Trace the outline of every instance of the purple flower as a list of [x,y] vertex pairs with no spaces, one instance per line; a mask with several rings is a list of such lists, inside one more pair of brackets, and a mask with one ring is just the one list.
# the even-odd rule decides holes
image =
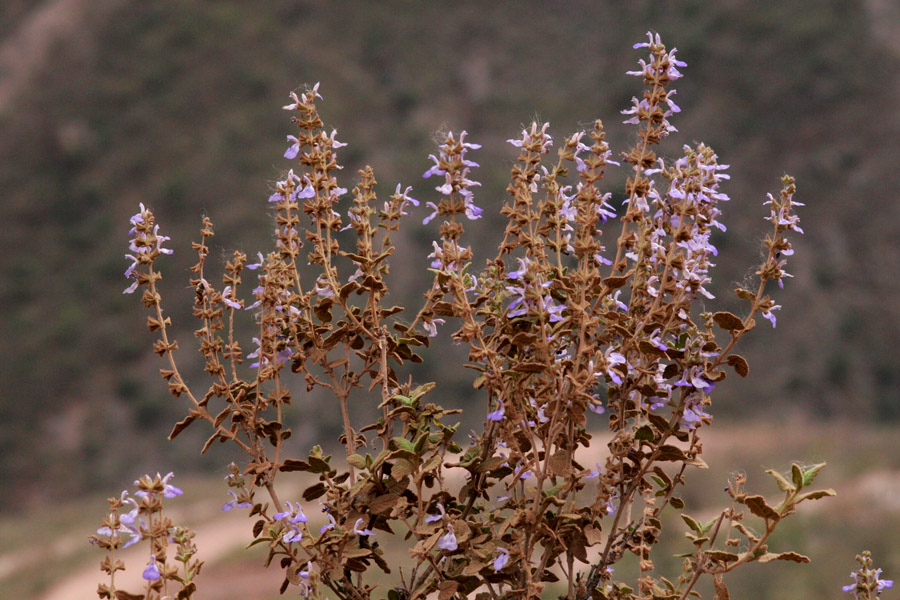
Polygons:
[[[433,337],[437,336],[437,324],[445,324],[445,319],[437,318],[433,318],[429,320],[423,319],[422,327],[427,333],[429,337]],[[440,266],[438,263],[438,266],[433,268],[439,268]]]
[[[401,194],[401,184],[398,183],[396,187],[394,195],[392,197],[395,201],[399,201],[399,205],[398,209],[400,212],[400,216],[405,216],[409,213],[402,212],[408,202],[415,206],[419,206],[420,202],[408,194],[412,191],[412,186],[407,186]],[[389,212],[390,205],[386,201],[385,206],[385,212]]]
[[161,579],[161,574],[158,568],[156,558],[152,556],[147,566],[144,570],[142,576],[145,580],[150,581],[155,581]]
[[226,286],[222,293],[223,299],[223,303],[227,306],[233,309],[240,310],[243,308],[240,303],[233,298],[233,291],[232,286]]
[[296,527],[292,527],[282,536],[282,540],[286,543],[290,543],[302,540],[302,531]]
[[287,141],[294,143],[284,152],[284,157],[288,159],[292,159],[296,158],[299,153],[300,147],[300,143],[297,137],[289,135],[287,137]]
[[497,550],[498,554],[495,558],[493,562],[493,567],[495,571],[499,571],[503,569],[508,563],[509,559],[509,552],[506,548],[498,547]]
[[290,523],[295,524],[301,522],[305,523],[309,520],[303,512],[299,501],[295,506],[289,501],[285,503],[288,509],[288,510],[277,513],[273,515],[273,520],[281,520],[291,516]]
[[440,514],[436,514],[428,515],[425,520],[426,523],[430,523],[441,520],[446,516],[445,510],[442,503],[438,502],[436,505],[438,509]]
[[244,266],[250,270],[256,270],[265,264],[265,260],[261,252],[257,252],[257,254],[259,261],[258,263],[248,264]]
[[354,525],[354,533],[360,536],[367,537],[371,536],[375,536],[375,532],[370,529],[366,528],[362,528],[363,522],[363,518],[358,518]]
[[596,469],[592,471],[588,474],[583,477],[586,479],[595,478],[600,476],[603,471],[603,467],[601,463],[595,463]]
[[228,493],[234,498],[222,506],[221,510],[225,512],[229,512],[236,507],[241,508],[249,508],[253,505],[248,502],[239,502],[237,496],[234,491],[228,489]]
[[494,411],[488,413],[487,418],[488,420],[497,422],[502,421],[505,415],[505,409],[504,405],[502,401],[500,401],[499,404],[500,405],[498,409]]
[[103,526],[97,530],[97,534],[100,535],[106,536],[112,539],[121,539],[120,533],[125,533],[130,535],[130,540],[122,548],[126,548],[138,542],[143,538],[138,528],[129,527],[122,523],[117,529],[113,530],[107,526]]
[[762,316],[770,321],[774,329],[776,326],[776,317],[771,311],[777,310],[781,308],[781,305],[775,305],[761,312]]
[[527,270],[530,259],[517,258],[520,268],[507,274],[507,278],[515,280],[519,280],[527,274]]
[[614,368],[615,366],[625,364],[627,369],[627,361],[621,353],[613,351],[610,347],[605,354],[607,365],[605,372],[616,385],[621,385],[623,382],[622,378],[618,372]]
[[428,178],[434,175],[440,176],[441,175],[445,175],[446,172],[440,168],[439,163],[439,159],[432,154],[427,157],[432,160],[435,164],[423,173],[423,178]]
[[320,528],[320,535],[326,531],[330,530],[334,528],[336,524],[336,522],[334,518],[331,514],[326,514],[331,523],[325,525]]
[[174,476],[174,472],[169,472],[162,480],[164,486],[163,497],[171,499],[183,494],[182,490],[168,483],[169,480]]
[[660,350],[664,352],[668,350],[668,346],[662,341],[659,334],[661,330],[656,329],[651,335],[648,341]]
[[458,544],[457,539],[453,531],[451,526],[448,525],[448,533],[441,537],[437,543],[437,546],[442,549],[447,551],[452,552],[458,549]]
[[426,202],[426,206],[432,208],[433,212],[424,219],[423,220],[422,224],[425,225],[435,218],[439,213],[439,208],[435,203],[431,202]]
[[319,276],[316,282],[316,285],[314,289],[314,293],[321,297],[326,298],[331,298],[335,297],[335,293],[331,288],[328,281],[324,274]]

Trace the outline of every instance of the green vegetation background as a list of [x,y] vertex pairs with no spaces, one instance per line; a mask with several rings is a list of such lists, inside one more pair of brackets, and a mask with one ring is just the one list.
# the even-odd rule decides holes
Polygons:
[[[433,183],[421,179],[438,128],[464,129],[485,148],[476,153],[484,217],[467,238],[486,253],[503,225],[497,215],[515,152],[505,142],[535,117],[548,122],[557,139],[599,117],[605,121],[614,152],[625,150],[633,135],[618,113],[640,89],[640,81],[624,75],[642,54],[630,48],[652,28],[689,63],[675,99],[685,111],[673,121],[683,134],[661,154],[675,156],[681,143],[703,140],[732,166],[724,219],[730,230],[713,241],[720,250],[715,284],[716,306],[734,308],[730,293],[759,255],[766,191],[777,191],[783,171],[797,177],[804,235],[787,269],[796,276],[774,298],[784,306],[775,331],[764,322],[744,346],[752,377],[719,386],[713,414],[738,419],[895,421],[900,415],[900,302],[896,302],[900,269],[900,110],[900,9],[876,0],[554,2],[290,2],[86,0],[7,0],[0,5],[0,59],[26,65],[25,76],[0,69],[0,116],[0,474],[7,511],[31,501],[118,490],[142,471],[183,470],[196,463],[197,439],[168,444],[163,438],[185,407],[165,393],[137,297],[123,296],[127,223],[140,201],[153,208],[176,253],[164,258],[166,302],[193,382],[203,378],[193,352],[187,268],[195,258],[189,249],[204,213],[217,224],[214,253],[265,251],[272,239],[266,213],[267,185],[291,164],[281,157],[291,125],[281,107],[297,85],[322,82],[321,114],[349,146],[342,151],[348,188],[358,168],[372,163],[385,195],[400,181],[420,200],[434,199]],[[394,269],[398,303],[417,303],[434,228],[410,224]],[[443,344],[430,349],[416,379],[439,381],[447,403],[465,407],[474,396],[462,370],[463,349]],[[295,396],[295,449],[335,436],[325,398]],[[38,21],[53,10],[64,12],[54,27]],[[201,461],[200,468],[221,467],[222,453]],[[610,181],[621,200],[622,176]],[[482,417],[476,401],[473,422]]]

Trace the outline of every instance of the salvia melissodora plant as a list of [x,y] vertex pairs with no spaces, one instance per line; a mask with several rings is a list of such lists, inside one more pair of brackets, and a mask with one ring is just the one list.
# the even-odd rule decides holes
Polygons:
[[[685,145],[680,156],[667,161],[656,155],[656,145],[676,132],[670,121],[680,110],[672,87],[686,65],[651,32],[635,75],[645,88],[624,113],[636,130],[635,143],[614,162],[601,121],[554,143],[547,124],[532,124],[509,142],[518,152],[502,210],[507,222],[495,256],[478,262],[465,238],[466,222],[483,217],[473,156],[480,147],[463,132],[445,134],[423,177],[438,182],[424,208],[402,184],[386,201],[378,201],[373,169],[362,169],[351,192],[340,186],[337,133],[325,129],[318,111],[319,85],[292,94],[288,110],[296,127],[284,156],[294,163],[274,185],[267,205],[275,220],[274,249],[253,259],[237,251],[226,262],[221,283],[214,283],[207,266],[213,223],[204,217],[193,272],[195,334],[210,382],[204,391],[184,381],[158,289],[160,255],[171,253],[153,213],[143,206],[131,219],[127,293],[140,292],[170,393],[187,401],[188,414],[172,429],[170,440],[199,420],[212,431],[202,451],[217,441],[235,443],[246,455],[242,463],[229,465],[226,511],[245,511],[253,521],[251,545],[262,545],[282,573],[281,591],[312,598],[414,600],[529,598],[679,600],[695,595],[698,580],[710,577],[717,599],[729,598],[725,575],[748,562],[810,561],[800,553],[769,546],[774,530],[804,502],[835,494],[810,487],[823,465],[794,465],[789,473],[770,472],[783,495],[773,500],[747,490],[744,475],[727,483],[728,504],[707,521],[682,513],[675,532],[687,536],[680,573],[659,574],[653,552],[663,533],[663,511],[684,511],[679,491],[690,468],[704,468],[700,432],[711,423],[711,394],[730,372],[746,378],[750,367],[735,347],[762,317],[775,327],[778,306],[767,293],[772,284],[783,286],[797,224],[794,178],[783,176],[781,191],[765,200],[769,228],[755,285],[734,290],[745,306],[741,314],[705,311],[716,250],[710,239],[721,223],[727,165],[705,144]],[[180,494],[168,476],[139,478],[137,492],[110,499],[110,514],[92,540],[108,551],[101,567],[110,577],[98,590],[100,598],[191,598],[201,564],[190,532],[163,516],[163,502]],[[422,361],[420,350],[443,331],[466,348],[483,429],[461,440],[453,413],[437,404],[434,384],[400,379],[397,367]],[[328,392],[341,416],[343,455],[335,459],[316,446],[304,457],[287,456],[285,442],[291,434],[285,409],[298,395],[293,379]],[[386,279],[395,249],[392,236],[412,221],[435,229],[437,237],[423,263],[432,281],[415,310],[390,304]],[[141,591],[127,592],[116,587],[119,548],[150,541]],[[873,599],[888,585],[865,554],[848,593]],[[607,168],[627,170],[625,201],[618,207],[601,187]],[[609,427],[601,463],[583,459],[601,423]],[[628,581],[616,577],[615,565],[628,555],[636,557],[638,573]],[[277,489],[285,477],[306,483],[300,497],[281,498]],[[237,319],[253,319],[255,336],[244,346],[235,334]],[[377,421],[355,428],[359,407],[378,405]],[[398,565],[383,552],[386,545],[406,545],[408,556]]]

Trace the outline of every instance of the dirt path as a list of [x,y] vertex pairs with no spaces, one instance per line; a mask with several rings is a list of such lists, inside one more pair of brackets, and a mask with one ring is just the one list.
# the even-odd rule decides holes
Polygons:
[[[197,527],[195,542],[199,550],[198,557],[212,565],[229,553],[246,545],[252,523],[245,514],[229,513]],[[40,600],[96,600],[97,596],[96,591],[98,583],[104,580],[105,575],[98,569],[99,561],[102,557],[102,553],[97,551],[97,560],[89,565],[81,568],[40,596]],[[140,576],[146,563],[147,546],[145,542],[122,552],[120,558],[125,561],[127,569],[124,573],[119,572],[116,577],[117,587],[133,592],[139,591],[144,583]]]

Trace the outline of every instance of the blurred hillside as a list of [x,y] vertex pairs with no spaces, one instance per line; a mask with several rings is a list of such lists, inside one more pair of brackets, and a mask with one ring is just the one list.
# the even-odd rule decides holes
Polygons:
[[[640,81],[624,75],[642,54],[630,48],[652,28],[690,64],[676,87],[682,112],[673,122],[683,135],[661,151],[671,157],[682,143],[703,140],[732,168],[724,219],[730,231],[719,239],[715,307],[734,308],[729,291],[751,274],[760,250],[766,191],[777,191],[784,171],[797,177],[804,230],[788,269],[796,277],[772,295],[784,306],[774,332],[764,322],[743,347],[755,376],[723,385],[714,414],[746,418],[800,411],[808,417],[883,421],[900,418],[900,362],[894,349],[900,334],[900,202],[900,109],[900,8],[885,0],[800,1],[564,2],[293,2],[82,0],[5,0],[0,6],[0,321],[3,389],[0,393],[0,474],[10,507],[37,495],[49,498],[117,485],[144,471],[180,467],[198,453],[197,438],[167,444],[163,437],[185,408],[164,391],[138,299],[123,295],[127,222],[140,201],[153,208],[176,253],[165,263],[164,298],[195,381],[202,377],[192,350],[188,266],[201,215],[208,214],[217,225],[214,252],[265,250],[271,242],[266,209],[267,187],[290,164],[281,157],[291,125],[281,107],[300,83],[321,81],[323,116],[344,141],[345,187],[365,163],[373,166],[385,195],[400,181],[424,202],[437,194],[421,178],[436,129],[465,129],[485,147],[476,154],[486,217],[468,233],[476,249],[487,252],[503,225],[497,216],[514,153],[505,142],[537,115],[558,138],[602,117],[615,152],[625,149],[633,134],[618,113],[640,89]],[[434,229],[422,228],[397,241],[404,249],[394,267],[398,303],[417,300]],[[459,348],[432,348],[427,356],[443,358],[414,373],[418,380],[438,379],[446,396],[472,395],[458,367],[465,357]],[[296,448],[329,433],[329,424],[313,427],[321,412],[319,397],[295,405]],[[622,178],[612,177],[613,191],[622,192]],[[200,465],[222,464],[216,455]]]

